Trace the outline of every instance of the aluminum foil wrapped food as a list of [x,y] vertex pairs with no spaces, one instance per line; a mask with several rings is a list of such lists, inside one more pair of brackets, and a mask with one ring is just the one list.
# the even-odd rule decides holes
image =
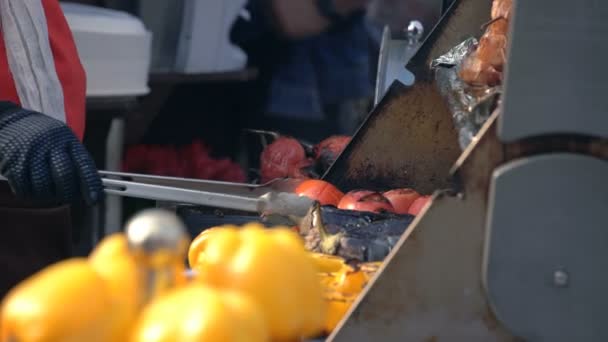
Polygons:
[[468,55],[462,63],[460,70],[459,75],[465,82],[471,85],[488,86],[494,86],[502,83],[502,71],[506,61],[506,55],[508,36],[509,21],[511,16],[512,0],[493,0],[491,12],[491,21],[487,23],[483,34],[475,51]]
[[488,118],[496,106],[502,89],[499,82],[492,82],[473,84],[465,82],[460,76],[462,67],[471,67],[465,64],[471,61],[477,61],[481,59],[469,58],[472,54],[479,52],[479,41],[473,37],[464,41],[433,61],[431,66],[435,73],[436,82],[451,111],[455,127],[459,134],[459,142],[462,149],[466,148],[475,138],[478,131]]
[[494,0],[491,12],[491,16],[493,20],[500,18],[505,18],[503,19],[509,20],[510,19],[513,0]]

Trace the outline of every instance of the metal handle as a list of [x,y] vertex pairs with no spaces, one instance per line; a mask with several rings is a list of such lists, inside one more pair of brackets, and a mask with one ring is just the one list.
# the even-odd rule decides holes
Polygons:
[[258,210],[263,213],[269,213],[284,216],[291,216],[304,217],[313,205],[314,201],[306,197],[295,195],[297,194],[269,192],[258,199],[260,200]]
[[269,213],[286,216],[288,215],[303,216],[313,204],[313,200],[290,193],[269,191],[260,196],[247,196],[180,188],[104,178],[102,180],[107,194],[160,201],[199,205],[261,213]]
[[270,191],[289,192],[293,191],[301,182],[301,180],[289,179],[277,179],[264,184],[258,184],[240,183],[217,181],[171,177],[129,173],[106,171],[101,170],[99,173],[103,179],[112,179],[136,183],[163,186],[216,193],[229,194],[237,196],[255,197],[260,196]]
[[253,185],[242,183],[225,182],[217,181],[171,177],[140,174],[127,173],[107,171],[98,171],[102,178],[107,178],[130,182],[179,188],[194,190],[206,191],[239,195],[249,195],[257,190],[258,185]]
[[167,186],[147,184],[118,180],[104,178],[103,183],[107,194],[161,201],[168,201],[189,204],[193,204],[223,208],[241,210],[251,212],[258,212],[260,199],[256,197],[250,197],[228,194],[178,188]]

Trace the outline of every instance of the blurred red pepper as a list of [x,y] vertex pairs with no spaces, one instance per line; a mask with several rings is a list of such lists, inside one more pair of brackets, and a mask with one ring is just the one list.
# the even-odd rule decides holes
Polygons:
[[189,145],[177,148],[167,146],[149,145],[138,145],[129,147],[126,152],[123,161],[123,170],[127,172],[151,174],[165,176],[241,182],[246,182],[246,175],[243,169],[237,164],[228,159],[214,159],[211,155],[211,149],[200,141],[196,140]]

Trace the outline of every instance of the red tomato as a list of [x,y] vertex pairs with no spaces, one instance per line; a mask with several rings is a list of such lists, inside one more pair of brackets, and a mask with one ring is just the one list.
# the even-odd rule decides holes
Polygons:
[[313,163],[311,159],[307,158],[295,163],[288,168],[287,173],[288,177],[290,178],[297,179],[307,179],[311,178],[307,170]]
[[431,196],[421,196],[413,202],[408,211],[409,214],[414,215],[418,215],[422,209],[426,206],[429,201],[430,203]]
[[313,152],[316,159],[321,158],[323,154],[328,154],[331,159],[335,160],[339,154],[341,154],[352,138],[349,136],[332,136],[327,138],[318,144],[314,146]]
[[380,193],[366,190],[356,190],[348,193],[342,198],[338,204],[338,209],[359,211],[376,212],[376,213],[383,212],[394,212],[394,209],[389,200]]
[[420,197],[420,194],[413,190],[414,189],[405,188],[403,189],[395,189],[382,193],[390,202],[394,208],[396,213],[401,214],[407,214],[410,207],[415,200]]
[[339,202],[344,195],[341,191],[331,184],[327,182],[320,180],[315,180],[311,179],[303,182],[297,187],[295,192],[300,196],[305,196],[317,201],[322,205],[330,205],[337,206]]
[[349,210],[348,208],[353,207],[358,200],[367,195],[373,194],[374,192],[373,191],[365,190],[354,190],[345,194],[338,204],[338,208],[340,209]]
[[307,160],[305,150],[298,140],[288,137],[280,137],[266,147],[261,154],[260,159],[260,165],[261,181],[264,183],[277,178],[283,178],[288,177],[295,178],[294,175],[299,177],[299,172],[303,166],[307,166]]
[[324,140],[315,146],[314,145],[313,153],[316,160],[321,164],[323,168],[329,168],[334,162],[346,147],[352,138],[348,136],[333,136]]

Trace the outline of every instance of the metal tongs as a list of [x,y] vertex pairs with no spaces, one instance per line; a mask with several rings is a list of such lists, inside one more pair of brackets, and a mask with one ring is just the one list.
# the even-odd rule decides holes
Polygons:
[[302,197],[292,193],[301,181],[286,179],[279,179],[260,185],[168,177],[105,171],[100,171],[100,173],[106,194],[152,200],[205,206],[254,212],[265,215],[294,216],[304,216],[312,206],[314,202],[306,197]]

